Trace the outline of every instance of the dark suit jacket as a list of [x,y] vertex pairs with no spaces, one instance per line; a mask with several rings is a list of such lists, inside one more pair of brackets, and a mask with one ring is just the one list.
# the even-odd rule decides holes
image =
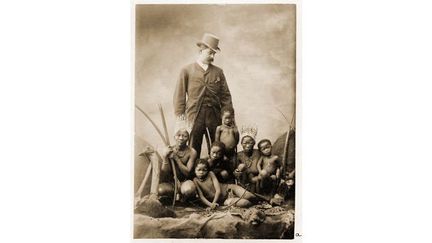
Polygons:
[[182,68],[177,82],[173,100],[174,102],[174,110],[176,117],[186,113],[189,124],[194,124],[195,118],[199,111],[204,98],[209,102],[220,112],[220,109],[225,106],[232,106],[232,101],[229,89],[222,69],[209,63],[207,71],[206,71],[196,63],[192,63]]

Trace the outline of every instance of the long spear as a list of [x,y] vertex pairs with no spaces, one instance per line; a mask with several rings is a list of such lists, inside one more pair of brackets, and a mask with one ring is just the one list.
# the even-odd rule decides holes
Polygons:
[[284,117],[287,122],[289,122],[289,128],[287,132],[287,134],[285,140],[284,147],[284,151],[282,161],[282,174],[284,174],[285,166],[287,158],[286,158],[287,156],[289,144],[289,136],[290,132],[293,128],[293,123],[295,115],[295,108],[293,114],[291,121],[288,120],[288,119],[282,111],[277,107],[275,107],[278,112]]
[[[166,146],[169,146],[169,140],[167,128],[165,119],[161,105],[159,103],[159,111],[160,111],[163,124],[164,128],[164,131],[167,136],[166,139],[164,136],[157,125],[155,123],[146,112],[144,112],[141,108],[136,105],[135,106],[139,111],[143,113],[148,120],[149,120],[160,136]],[[171,165],[173,172],[174,181],[175,185],[174,189],[173,206],[174,208],[177,192],[177,186],[178,181],[174,163],[170,158]]]
[[285,119],[288,123],[289,121],[288,119],[283,112],[277,107],[275,107],[281,114]]
[[[178,178],[176,172],[176,168],[173,159],[169,159],[173,171],[174,183],[174,192],[173,203],[173,207],[175,206],[176,196],[177,196]],[[169,146],[169,139],[167,127],[165,118],[163,110],[161,104],[158,104],[159,109],[161,116],[162,121],[165,135],[166,139],[167,146]]]
[[159,110],[161,115],[161,119],[163,124],[164,131],[166,144],[167,142],[168,146],[170,143],[167,127],[165,118],[162,106],[160,105],[162,104],[158,104]]

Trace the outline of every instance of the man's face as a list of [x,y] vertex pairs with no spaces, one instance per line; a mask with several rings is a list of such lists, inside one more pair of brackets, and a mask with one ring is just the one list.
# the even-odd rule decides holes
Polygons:
[[222,151],[220,147],[216,146],[215,146],[211,148],[210,153],[210,157],[213,159],[218,159],[222,158]]
[[214,60],[215,52],[209,48],[208,48],[201,50],[200,55],[200,60],[205,64],[209,64],[213,62]]

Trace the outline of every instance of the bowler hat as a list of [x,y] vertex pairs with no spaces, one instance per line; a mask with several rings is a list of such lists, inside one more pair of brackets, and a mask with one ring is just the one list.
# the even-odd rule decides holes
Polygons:
[[212,34],[206,33],[205,33],[200,41],[196,43],[199,46],[204,45],[211,49],[212,50],[216,52],[216,51],[220,51],[220,48],[218,47],[219,39],[218,37]]

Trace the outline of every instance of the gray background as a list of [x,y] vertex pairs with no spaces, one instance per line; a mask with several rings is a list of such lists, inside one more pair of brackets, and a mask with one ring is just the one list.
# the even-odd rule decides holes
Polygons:
[[[208,32],[220,37],[221,52],[216,54],[214,64],[223,69],[230,89],[236,114],[236,121],[239,128],[248,124],[256,124],[259,128],[257,139],[268,138],[273,141],[288,129],[288,123],[276,109],[280,109],[290,120],[295,108],[295,17],[295,5],[287,4],[264,5],[136,5],[135,57],[135,102],[151,116],[162,129],[157,103],[161,103],[165,111],[171,143],[173,142],[174,122],[172,99],[177,78],[182,67],[195,61],[198,51],[196,42],[201,39],[203,33]],[[135,115],[137,139],[146,141],[158,148],[164,144],[144,116],[136,110]]]

